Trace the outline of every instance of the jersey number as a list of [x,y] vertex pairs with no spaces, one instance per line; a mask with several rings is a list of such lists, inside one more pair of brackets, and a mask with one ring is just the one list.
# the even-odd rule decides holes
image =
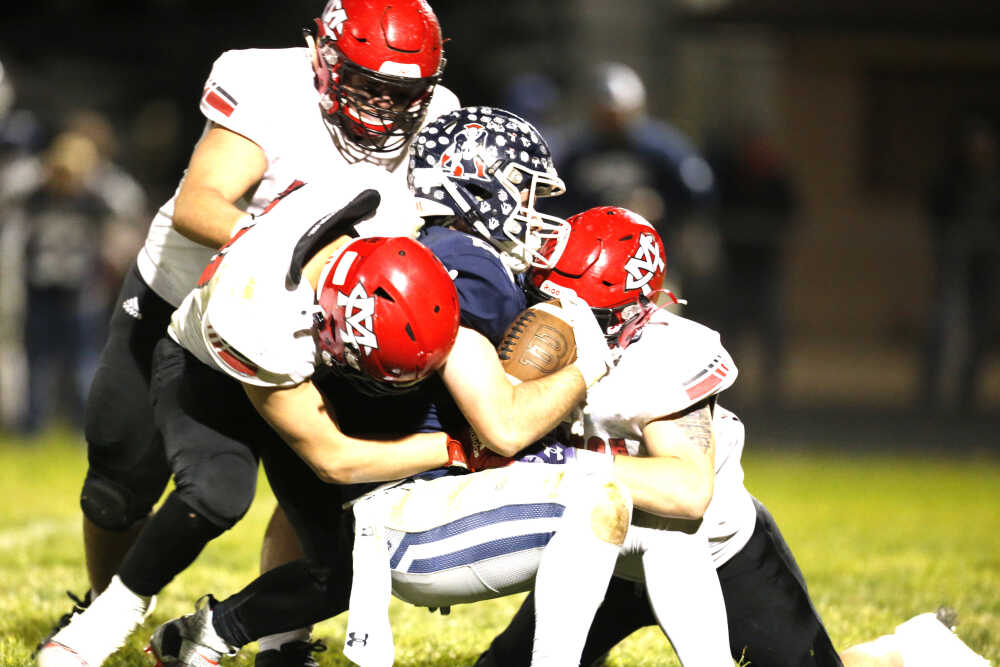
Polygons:
[[627,447],[624,438],[611,438],[607,441],[598,436],[591,436],[587,438],[585,443],[582,436],[576,435],[572,435],[569,440],[569,444],[574,447],[600,453],[604,453],[609,452],[613,455],[628,455]]

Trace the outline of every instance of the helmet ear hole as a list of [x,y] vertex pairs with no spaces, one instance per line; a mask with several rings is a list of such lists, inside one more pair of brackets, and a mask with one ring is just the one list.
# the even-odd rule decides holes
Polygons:
[[380,286],[373,292],[377,296],[383,298],[393,303],[395,300],[390,293],[381,286]]
[[475,197],[477,201],[481,201],[488,200],[492,197],[492,193],[485,187],[479,184],[473,182],[465,183],[465,189]]

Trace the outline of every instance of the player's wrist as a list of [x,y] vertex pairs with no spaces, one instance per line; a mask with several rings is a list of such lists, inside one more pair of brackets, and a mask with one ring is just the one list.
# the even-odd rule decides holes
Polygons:
[[469,470],[470,468],[465,450],[463,446],[459,441],[449,437],[446,440],[446,453],[447,459],[445,467]]

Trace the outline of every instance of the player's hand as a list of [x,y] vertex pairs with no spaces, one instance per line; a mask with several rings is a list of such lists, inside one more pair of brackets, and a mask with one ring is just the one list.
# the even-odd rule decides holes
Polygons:
[[579,369],[588,388],[604,376],[615,364],[605,336],[588,304],[576,295],[560,295],[560,302],[564,311],[570,319],[576,343],[576,359],[573,363]]

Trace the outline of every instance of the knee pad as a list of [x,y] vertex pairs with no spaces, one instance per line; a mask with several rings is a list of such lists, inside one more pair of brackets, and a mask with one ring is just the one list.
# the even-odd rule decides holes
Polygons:
[[627,488],[613,477],[610,469],[606,471],[584,471],[573,487],[571,502],[583,509],[591,531],[600,539],[611,544],[619,545],[623,544],[631,521],[632,509],[631,497]]
[[84,515],[96,526],[109,531],[125,531],[150,513],[151,507],[139,507],[133,492],[125,486],[109,479],[98,476],[92,472],[88,472],[81,491],[80,504]]
[[619,545],[623,544],[631,521],[632,507],[631,498],[627,488],[616,480],[610,479],[600,484],[598,491],[594,498],[594,506],[591,512],[591,529],[597,537],[609,543]]
[[187,470],[176,474],[175,479],[177,491],[184,502],[213,524],[226,530],[232,527],[248,510],[255,494],[257,475],[257,460],[248,452],[246,456],[231,454],[220,455],[192,466]]

